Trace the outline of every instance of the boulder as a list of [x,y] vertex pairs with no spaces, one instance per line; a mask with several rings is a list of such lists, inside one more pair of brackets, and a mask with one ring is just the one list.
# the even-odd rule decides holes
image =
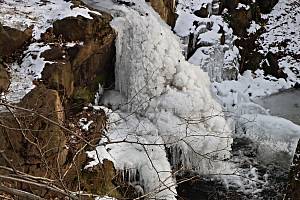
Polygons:
[[244,9],[246,8],[242,8],[237,10],[236,9],[231,13],[231,17],[230,26],[231,26],[233,30],[235,35],[241,36],[245,35],[247,32],[247,28],[249,28],[250,24],[250,23],[252,20],[252,14],[250,9],[248,10]]
[[[0,123],[3,125],[0,129],[0,141],[1,139],[0,149],[3,150],[7,157],[14,165],[18,169],[30,174],[38,176],[45,176],[48,170],[47,166],[54,170],[59,168],[65,161],[66,155],[66,151],[65,147],[66,141],[64,133],[60,127],[64,121],[64,111],[57,91],[53,90],[47,89],[42,85],[40,85],[27,94],[22,101],[17,105],[29,110],[19,109],[14,109],[14,116],[9,112],[1,114],[3,118]],[[8,164],[0,155],[0,163]],[[52,178],[56,177],[53,173],[51,177]],[[48,119],[43,118],[40,115],[47,117]],[[52,161],[56,159],[56,163]]]
[[24,31],[22,31],[12,28],[6,26],[2,26],[0,23],[0,57],[4,57],[9,56],[22,47],[25,43],[31,39],[32,35],[32,28],[29,28]]
[[[68,87],[63,83],[56,81],[55,82],[64,87],[68,94],[68,96],[76,96],[76,99],[80,98],[85,102],[89,102],[93,101],[94,95],[97,92],[99,83],[103,85],[110,86],[114,83],[115,42],[116,34],[109,24],[112,19],[110,15],[104,13],[101,15],[93,15],[93,19],[87,19],[81,16],[73,17],[68,17],[64,19],[55,21],[53,25],[53,30],[48,30],[49,33],[44,35],[48,35],[53,41],[52,32],[56,38],[60,38],[64,41],[83,41],[83,43],[79,43],[72,47],[64,47],[64,49],[56,48],[43,53],[42,56],[51,61],[58,61],[62,59],[62,57],[70,63],[74,79],[74,90],[70,87],[71,79],[66,80],[69,85]],[[46,66],[45,70],[48,72],[43,74],[49,74],[46,79],[49,79],[51,66]],[[61,64],[56,64],[56,68],[62,69]],[[71,78],[71,74],[67,76]],[[72,91],[76,91],[74,95]]]
[[194,14],[199,17],[204,18],[208,17],[209,13],[208,6],[206,5],[207,6],[202,6],[200,9],[195,11]]
[[109,23],[112,19],[110,15],[106,14],[100,15],[102,16],[97,15],[93,15],[91,14],[93,18],[94,19],[89,19],[82,16],[73,17],[69,17],[59,20],[55,21],[53,24],[53,32],[57,37],[61,35],[63,39],[70,42],[75,41],[86,41],[91,39],[102,38],[110,32],[112,32]]

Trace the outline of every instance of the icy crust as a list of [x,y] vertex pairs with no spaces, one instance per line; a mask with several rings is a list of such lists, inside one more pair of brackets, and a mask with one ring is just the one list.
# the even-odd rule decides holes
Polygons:
[[13,63],[10,68],[11,83],[9,87],[8,92],[5,97],[7,101],[12,102],[18,102],[29,92],[36,86],[33,83],[34,80],[41,78],[41,74],[46,63],[52,63],[50,62],[45,62],[43,58],[40,57],[41,53],[50,48],[50,46],[42,43],[32,43],[24,53],[24,57],[20,65],[17,63]]
[[[144,1],[135,1],[135,7],[116,6],[113,8],[116,12],[114,19],[111,24],[118,33],[116,44],[116,89],[121,93],[124,104],[111,115],[116,119],[114,124],[111,120],[111,126],[107,134],[111,144],[106,144],[106,139],[102,140],[96,152],[90,152],[89,155],[95,158],[94,164],[106,158],[114,161],[116,167],[120,170],[128,170],[133,169],[130,174],[135,174],[134,170],[137,169],[139,173],[138,183],[144,187],[144,193],[155,191],[153,195],[157,198],[170,199],[176,199],[175,181],[172,176],[170,164],[167,159],[165,146],[173,148],[174,166],[182,164],[186,169],[194,169],[201,173],[230,173],[229,163],[222,162],[230,157],[230,148],[232,141],[231,132],[223,116],[221,106],[213,99],[210,88],[209,76],[198,67],[187,62],[182,54],[178,39],[151,8]],[[87,1],[91,5],[101,8],[110,4],[106,1],[98,3]],[[110,95],[103,95],[108,97],[102,102],[109,102]]]
[[51,27],[53,22],[56,20],[71,16],[76,16],[80,15],[86,18],[92,18],[89,13],[100,14],[99,12],[92,11],[87,8],[83,7],[76,7],[72,8],[73,4],[71,2],[67,2],[63,0],[49,0],[45,1],[27,0],[15,1],[17,0],[7,0],[3,1],[0,1],[0,21],[3,25],[22,30],[34,24],[33,33],[34,39],[39,39],[41,33],[45,32],[47,28]]

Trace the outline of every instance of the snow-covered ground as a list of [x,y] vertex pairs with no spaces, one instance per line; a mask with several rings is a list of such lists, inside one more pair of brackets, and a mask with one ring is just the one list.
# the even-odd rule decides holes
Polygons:
[[0,22],[5,26],[7,26],[21,30],[24,30],[29,27],[33,25],[33,35],[35,39],[40,39],[40,34],[45,32],[47,28],[51,27],[53,22],[56,20],[65,18],[71,16],[76,16],[80,15],[86,18],[92,19],[89,12],[96,14],[101,14],[98,12],[92,11],[85,7],[76,7],[70,2],[62,0],[49,0],[45,1],[27,0],[22,0],[18,1],[12,0],[7,0],[3,1],[0,1]]

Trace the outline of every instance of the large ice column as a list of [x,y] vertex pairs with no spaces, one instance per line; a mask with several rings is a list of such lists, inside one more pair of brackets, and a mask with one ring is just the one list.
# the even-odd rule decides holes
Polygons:
[[[171,167],[166,154],[165,146],[173,149],[174,165],[181,164],[186,168],[197,170],[201,173],[221,173],[228,169],[226,163],[222,161],[230,157],[230,149],[232,141],[231,132],[223,115],[222,108],[213,97],[210,89],[211,85],[208,75],[198,67],[187,62],[182,54],[179,40],[148,4],[143,1],[136,0],[129,6],[113,6],[114,18],[111,24],[118,34],[116,45],[116,67],[115,71],[116,83],[116,88],[124,97],[120,110],[114,111],[119,113],[120,119],[116,121],[107,133],[111,141],[122,141],[109,144],[105,147],[99,147],[99,155],[106,155],[105,150],[110,155],[109,159],[113,160],[118,169],[134,168],[139,170],[140,184],[144,186],[146,192],[161,191],[155,194],[156,199],[167,195],[168,199],[174,199],[176,194],[175,187],[175,182],[172,176]],[[105,6],[100,1],[100,6]]]
[[181,52],[180,44],[178,39],[147,4],[139,2],[136,7],[123,9],[123,17],[115,18],[112,25],[119,35],[116,46],[117,51],[116,70],[116,89],[120,91],[128,102],[122,111],[133,112],[150,120],[158,130],[159,135],[163,138],[166,143],[172,143],[176,146],[182,148],[182,157],[190,168],[201,168],[202,172],[219,171],[224,169],[219,168],[221,164],[216,161],[216,165],[210,164],[213,159],[218,160],[229,158],[230,154],[231,136],[231,131],[226,124],[221,107],[212,96],[210,89],[210,83],[209,76],[198,67],[187,62]]

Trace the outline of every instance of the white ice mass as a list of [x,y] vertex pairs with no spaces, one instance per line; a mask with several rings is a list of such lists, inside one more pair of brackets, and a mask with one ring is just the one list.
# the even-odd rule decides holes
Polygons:
[[[140,182],[144,187],[145,193],[156,191],[154,195],[159,198],[175,199],[176,193],[175,188],[176,184],[172,176],[170,164],[166,156],[165,145],[174,149],[180,149],[182,153],[174,150],[175,158],[175,164],[181,163],[185,168],[194,169],[202,173],[223,173],[230,168],[222,161],[230,157],[230,148],[232,141],[231,132],[223,115],[222,108],[214,99],[210,89],[210,81],[208,75],[199,68],[187,62],[181,52],[179,40],[164,23],[148,4],[142,1],[134,1],[136,5],[131,7],[119,6],[113,6],[107,1],[102,2],[86,1],[89,5],[102,9],[107,5],[114,10],[114,19],[111,24],[118,33],[116,44],[117,53],[116,68],[116,88],[122,95],[126,103],[122,107],[111,114],[118,118],[115,123],[111,122],[111,127],[107,134],[112,143],[98,148],[98,155],[109,155],[109,159],[113,160],[117,169],[138,169],[140,176]],[[96,153],[89,152],[90,156]],[[102,152],[106,149],[108,153]]]

